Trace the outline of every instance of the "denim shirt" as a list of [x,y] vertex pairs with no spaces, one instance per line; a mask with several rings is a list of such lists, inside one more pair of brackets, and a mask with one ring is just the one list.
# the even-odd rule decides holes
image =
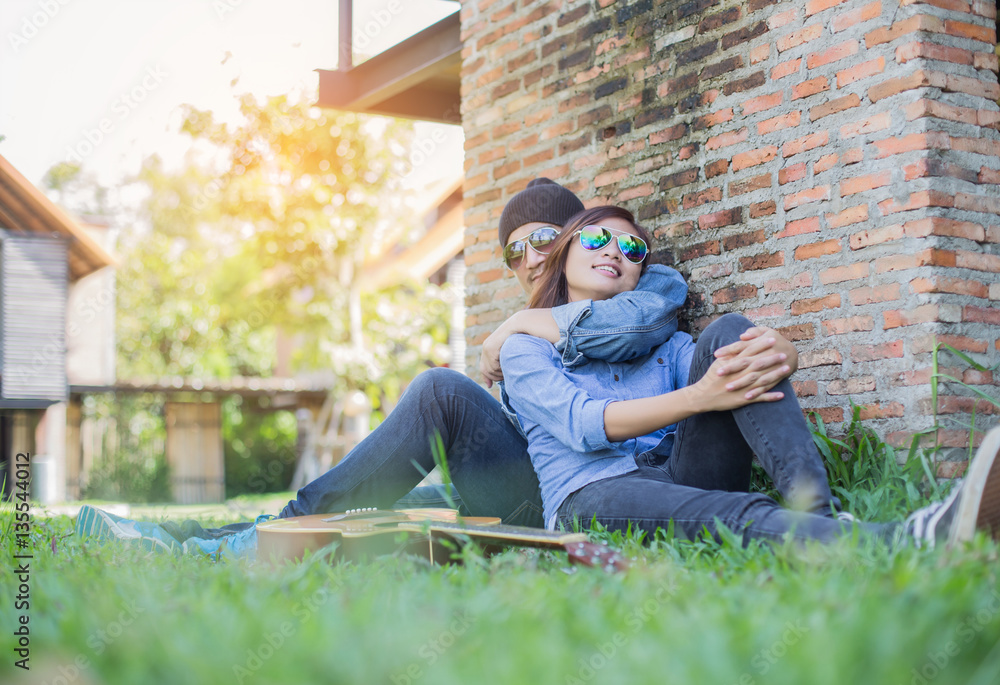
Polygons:
[[[688,287],[682,275],[673,268],[654,264],[647,267],[634,290],[619,294],[608,300],[582,300],[553,308],[552,313],[560,331],[560,339],[555,346],[564,365],[570,369],[592,358],[619,363],[645,354],[668,339],[677,331],[677,312],[687,299]],[[523,433],[515,411],[511,407],[504,383],[500,382],[500,392],[503,409],[509,420]]]
[[619,442],[609,442],[605,431],[604,410],[609,403],[667,393],[686,386],[695,344],[687,333],[677,333],[645,355],[626,361],[614,362],[587,359],[568,369],[558,350],[548,341],[523,334],[511,335],[501,349],[501,360],[508,397],[528,440],[528,451],[540,482],[546,528],[554,529],[559,507],[570,494],[590,483],[637,470],[635,458],[651,449],[666,457],[672,450],[675,424],[649,434]]

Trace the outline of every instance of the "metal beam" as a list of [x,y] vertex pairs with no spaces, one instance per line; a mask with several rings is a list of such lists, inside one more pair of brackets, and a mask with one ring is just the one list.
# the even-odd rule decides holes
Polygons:
[[460,122],[460,75],[462,46],[459,13],[456,12],[386,51],[349,70],[319,70],[319,95],[317,104],[321,107],[453,123]]

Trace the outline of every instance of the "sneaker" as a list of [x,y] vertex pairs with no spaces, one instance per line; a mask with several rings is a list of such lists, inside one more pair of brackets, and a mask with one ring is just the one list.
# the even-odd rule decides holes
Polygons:
[[856,517],[852,514],[848,512],[844,511],[838,511],[836,514],[836,519],[842,522],[849,523],[853,524],[857,522]]
[[995,540],[1000,540],[1000,458],[1000,426],[987,433],[981,446],[971,461],[965,478],[954,487],[949,495],[943,502],[935,503],[916,511],[907,518],[904,527],[920,548],[924,543],[933,548],[936,542],[945,542],[950,546],[962,541],[971,540],[976,530],[987,530]]
[[75,526],[76,535],[82,538],[87,537],[102,540],[113,540],[135,546],[147,551],[169,552],[180,550],[180,544],[159,525],[126,519],[85,504],[79,512]]

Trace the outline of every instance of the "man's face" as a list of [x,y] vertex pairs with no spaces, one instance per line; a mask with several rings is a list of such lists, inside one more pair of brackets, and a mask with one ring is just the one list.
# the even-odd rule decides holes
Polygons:
[[[535,282],[540,274],[547,255],[540,252],[530,247],[526,244],[522,261],[513,272],[525,293],[530,296],[534,288]],[[551,227],[561,231],[561,226],[556,226],[550,223],[538,222],[531,222],[522,225],[512,231],[508,239],[508,245],[517,240],[526,240],[531,233],[540,228]]]

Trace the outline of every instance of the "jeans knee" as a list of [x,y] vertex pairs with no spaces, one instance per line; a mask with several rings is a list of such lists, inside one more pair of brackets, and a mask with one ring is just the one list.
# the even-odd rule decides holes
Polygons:
[[455,397],[472,397],[485,391],[469,377],[464,374],[445,367],[434,367],[421,372],[413,379],[400,399],[400,404],[414,402],[424,407]]
[[752,322],[743,315],[735,313],[727,313],[712,322],[704,331],[698,339],[699,346],[709,345],[713,351],[718,348],[739,340],[742,333],[755,326]]

